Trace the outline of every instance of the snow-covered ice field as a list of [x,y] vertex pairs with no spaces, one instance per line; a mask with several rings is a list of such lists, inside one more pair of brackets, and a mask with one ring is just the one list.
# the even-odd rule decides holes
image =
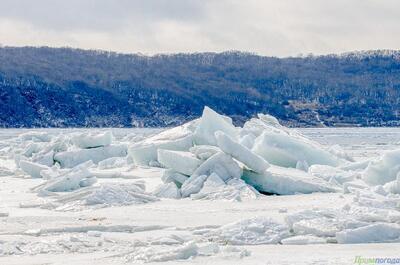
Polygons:
[[[214,128],[215,123],[208,124],[204,121],[170,130],[159,136],[160,129],[46,129],[30,130],[8,129],[0,130],[0,264],[129,264],[133,263],[202,264],[353,264],[357,256],[364,258],[400,258],[400,161],[398,153],[389,151],[400,150],[400,128],[331,128],[290,130],[274,123],[271,118],[263,117],[240,129],[232,129],[227,119],[222,118],[228,125]],[[186,149],[186,141],[194,130],[194,137]],[[199,144],[193,147],[193,141]]]

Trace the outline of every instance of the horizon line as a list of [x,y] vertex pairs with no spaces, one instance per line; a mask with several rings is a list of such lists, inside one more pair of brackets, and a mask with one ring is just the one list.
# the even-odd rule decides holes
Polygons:
[[377,53],[383,55],[400,54],[400,49],[381,49],[359,50],[354,50],[337,53],[316,54],[314,53],[300,53],[296,55],[288,56],[264,55],[254,52],[242,50],[237,50],[211,51],[204,51],[182,52],[163,52],[157,53],[129,52],[122,52],[110,50],[91,48],[82,48],[78,47],[66,46],[30,45],[15,46],[11,45],[5,45],[0,43],[0,49],[9,48],[9,49],[28,48],[41,49],[39,48],[58,49],[64,49],[84,51],[91,52],[106,53],[120,55],[152,57],[182,55],[214,54],[239,53],[260,57],[273,58],[283,59],[296,58],[328,57],[332,56],[337,57],[342,57],[352,55],[360,55],[375,54]]

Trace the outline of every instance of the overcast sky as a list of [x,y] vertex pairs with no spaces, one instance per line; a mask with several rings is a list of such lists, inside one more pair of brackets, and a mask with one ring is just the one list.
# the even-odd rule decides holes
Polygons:
[[209,51],[237,50],[253,52],[264,55],[281,56],[290,56],[311,53],[317,54],[338,53],[347,51],[377,49],[400,49],[400,0],[228,0],[37,0],[0,0],[0,44],[11,46],[66,46],[90,49],[100,49],[131,53],[141,52],[146,54]]

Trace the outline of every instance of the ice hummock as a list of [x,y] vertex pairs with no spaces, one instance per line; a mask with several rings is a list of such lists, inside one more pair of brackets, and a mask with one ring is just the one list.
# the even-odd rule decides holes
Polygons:
[[[335,192],[344,188],[346,183],[354,180],[356,175],[348,170],[336,168],[346,164],[353,163],[352,159],[339,148],[325,147],[305,137],[295,130],[284,127],[273,116],[261,114],[245,123],[243,127],[235,127],[229,117],[219,114],[206,106],[201,117],[185,124],[142,139],[134,140],[125,137],[127,142],[116,142],[113,134],[109,131],[88,134],[76,133],[54,137],[46,134],[27,134],[19,137],[30,142],[14,156],[20,168],[32,177],[47,179],[45,190],[54,192],[78,189],[94,181],[83,168],[79,174],[73,169],[91,160],[93,169],[99,177],[123,176],[114,172],[110,175],[108,171],[131,166],[145,166],[166,168],[161,179],[163,184],[155,194],[161,197],[216,198],[217,188],[204,187],[204,183],[212,183],[212,179],[221,179],[225,185],[219,188],[221,193],[226,194],[232,191],[232,196],[224,195],[223,198],[233,198],[238,194],[243,194],[243,190],[251,191],[255,189],[260,192],[284,195],[300,193],[325,192]],[[339,173],[334,176],[326,174],[331,169]],[[233,180],[243,180],[240,185],[230,185],[238,182]],[[54,166],[62,167],[55,171]],[[73,170],[67,174],[68,169]],[[213,177],[207,182],[209,176]],[[247,185],[248,189],[242,189]]]
[[[7,155],[14,160],[19,169],[15,171],[19,176],[37,178],[33,181],[42,183],[31,190],[57,206],[59,210],[78,205],[102,207],[164,202],[175,200],[219,200],[239,202],[246,201],[252,202],[264,197],[259,193],[283,195],[306,194],[318,192],[343,192],[354,201],[342,209],[317,209],[295,212],[281,211],[286,217],[285,222],[264,217],[248,219],[223,225],[204,234],[203,240],[210,239],[220,243],[239,244],[307,244],[336,242],[341,243],[385,242],[399,241],[398,228],[400,221],[399,204],[400,180],[398,151],[392,151],[375,160],[356,161],[337,146],[331,147],[319,144],[305,137],[295,130],[284,127],[272,116],[261,115],[246,122],[242,128],[234,126],[230,118],[219,114],[206,107],[201,118],[147,137],[130,137],[119,138],[110,132],[55,135],[47,134],[24,134],[13,142],[13,152]],[[145,183],[136,183],[136,178],[144,179]],[[146,170],[153,173],[150,177],[146,175]]]
[[195,194],[200,193],[208,177],[214,174],[226,184],[233,179],[243,179],[246,184],[261,192],[285,195],[300,193],[325,192],[335,192],[341,190],[343,182],[354,180],[354,174],[348,173],[349,177],[343,179],[329,178],[323,174],[311,173],[307,172],[310,167],[315,166],[335,168],[346,163],[351,163],[353,159],[338,147],[332,148],[323,146],[305,137],[296,131],[282,126],[274,117],[261,114],[247,122],[243,127],[235,127],[230,118],[219,114],[205,106],[202,117],[179,127],[173,128],[134,144],[129,149],[129,153],[136,165],[158,165],[168,169],[171,175],[162,177],[165,183],[173,181],[181,191],[182,197],[188,197]]

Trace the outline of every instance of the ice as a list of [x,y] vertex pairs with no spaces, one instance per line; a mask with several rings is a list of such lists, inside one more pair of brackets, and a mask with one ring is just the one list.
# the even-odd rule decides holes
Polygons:
[[357,179],[353,181],[346,182],[342,185],[343,187],[343,192],[346,193],[350,193],[356,190],[365,189],[369,188],[369,187],[364,181]]
[[113,145],[88,149],[82,149],[62,152],[58,153],[54,156],[54,160],[59,163],[62,167],[71,168],[90,160],[95,163],[97,163],[103,160],[113,157],[123,157],[127,155],[127,146],[123,144],[116,144]]
[[396,180],[386,183],[383,187],[383,188],[386,192],[396,194],[400,194],[400,171],[397,175],[397,176]]
[[176,151],[188,151],[193,145],[193,127],[198,121],[192,121],[181,126],[170,129],[162,132],[154,136],[145,139],[130,146],[129,150],[129,154],[133,160],[136,165],[149,165],[149,161],[157,161],[157,150],[162,149]]
[[308,219],[304,219],[293,224],[292,228],[295,234],[305,235],[309,234],[322,237],[334,237],[336,234],[336,232],[339,232],[341,228],[337,226],[339,225],[338,224],[336,220],[332,218],[322,217],[318,217],[320,218]]
[[354,229],[350,229],[338,232],[336,236],[338,243],[345,244],[372,243],[377,242],[383,242],[400,241],[400,225],[396,224],[377,223],[366,226]]
[[265,130],[278,132],[280,131],[284,132],[284,127],[280,125],[278,121],[277,120],[273,121],[266,116],[268,116],[272,117],[270,115],[258,114],[258,118],[253,118],[248,121],[246,121],[243,127],[244,135],[253,135],[255,138],[261,135]]
[[121,205],[138,204],[152,202],[159,200],[152,195],[145,192],[143,188],[140,185],[116,184],[111,183],[109,184],[104,183],[98,187],[90,187],[93,191],[91,194],[85,197],[85,201],[87,205],[94,205],[98,204],[107,205]]
[[208,177],[207,175],[203,175],[197,176],[198,175],[193,175],[187,179],[182,185],[181,190],[182,197],[187,197],[191,195],[192,194],[198,193],[202,188],[204,183]]
[[354,159],[347,153],[346,153],[340,145],[336,144],[337,145],[330,146],[328,150],[331,154],[335,154],[334,155],[347,161],[354,162]]
[[221,250],[219,246],[217,244],[213,243],[207,243],[209,244],[201,245],[199,246],[198,251],[200,255],[205,256],[211,256],[217,254]]
[[341,169],[330,166],[324,165],[311,165],[313,166],[309,167],[308,172],[312,175],[316,177],[318,177],[327,181],[334,180],[340,184],[341,184],[355,180],[359,175],[357,172],[350,171],[346,171]]
[[0,177],[5,176],[10,176],[14,174],[14,171],[11,170],[7,168],[0,166]]
[[297,213],[291,214],[285,217],[286,224],[291,228],[291,230],[296,236],[300,235],[305,236],[315,236],[323,238],[335,238],[337,232],[341,231],[345,228],[353,228],[363,226],[368,224],[351,218],[351,215],[346,216],[345,213],[341,214],[336,210],[332,210],[328,209],[325,210],[321,209],[311,210],[301,211]]
[[51,167],[54,163],[54,151],[50,151],[46,153],[42,152],[34,156],[32,160],[37,163],[47,166]]
[[9,215],[9,213],[7,212],[0,212],[0,217],[8,217]]
[[223,152],[230,155],[245,165],[250,169],[258,173],[263,173],[269,166],[268,162],[267,162],[261,157],[255,154],[250,150],[246,147],[236,142],[230,137],[221,131],[217,131],[215,134],[217,141],[218,146],[220,147]]
[[220,152],[215,154],[208,159],[196,169],[196,171],[192,174],[195,176],[205,175],[209,176],[213,173],[215,173],[221,178],[225,181],[231,178],[240,178],[242,174],[242,170],[238,164],[232,158],[232,157],[222,152]]
[[102,233],[99,231],[88,231],[87,234],[88,236],[93,237],[101,237]]
[[83,179],[79,182],[79,186],[82,187],[87,187],[91,186],[97,182],[97,178],[94,176],[90,177],[88,177]]
[[225,183],[216,173],[212,173],[207,179],[204,184],[200,192],[191,195],[191,198],[195,200],[221,200],[238,201],[242,201],[249,200],[257,198],[259,194],[255,189],[248,185],[241,179],[232,179]]
[[38,143],[34,142],[32,143],[31,143],[27,146],[22,154],[26,157],[32,157],[34,153],[38,153],[41,149],[43,149],[45,145],[41,143]]
[[155,196],[162,198],[166,198],[177,199],[181,198],[181,193],[179,189],[175,183],[173,182],[168,182],[170,183],[166,183],[159,186],[157,188],[153,193]]
[[67,207],[70,203],[73,210],[77,202],[84,205],[105,207],[108,206],[116,206],[136,204],[140,204],[158,201],[158,198],[146,192],[145,191],[140,183],[125,184],[109,183],[102,183],[101,185],[84,188],[59,197],[57,198],[56,202],[65,206],[59,209],[70,209]]
[[[254,144],[256,137],[251,133],[247,133],[249,134],[246,134],[242,137],[240,138],[239,143],[244,146],[251,150]],[[242,132],[244,131],[243,129]]]
[[367,168],[370,162],[370,161],[368,158],[367,160],[354,162],[348,162],[338,167],[340,169],[348,171],[349,170],[358,171],[363,170]]
[[55,165],[45,170],[42,170],[40,173],[41,177],[46,180],[47,180],[58,177],[59,176],[64,172],[66,172],[70,169],[59,169],[61,168],[57,165]]
[[295,168],[306,172],[309,170],[309,166],[307,162],[308,161],[297,161],[296,166]]
[[23,141],[27,141],[30,140],[34,142],[48,142],[51,140],[51,136],[48,133],[44,132],[38,132],[32,131],[30,132],[24,133],[20,135],[19,136],[18,138]]
[[266,124],[273,125],[271,126],[277,127],[281,127],[280,123],[279,123],[278,119],[271,115],[267,114],[258,114],[258,118],[263,122]]
[[154,247],[147,247],[143,249],[135,250],[126,257],[127,260],[131,262],[133,261],[152,262],[165,262],[179,260],[186,260],[190,258],[198,255],[198,247],[196,243],[192,242],[188,242],[181,246],[156,251],[158,250]]
[[188,176],[186,176],[171,169],[165,169],[163,173],[161,179],[164,183],[174,182],[176,184],[180,187],[188,178]]
[[[305,211],[301,211],[291,214],[290,214],[285,217],[285,221],[289,228],[293,229],[293,225],[298,222],[304,220],[310,220],[312,219],[324,217],[326,214],[325,212],[318,210],[313,210],[315,211],[309,210],[303,210]],[[334,216],[334,214],[329,213],[328,212],[329,216]]]
[[280,243],[282,239],[289,237],[289,230],[287,226],[276,222],[269,218],[265,217],[254,217],[256,218],[245,219],[240,221],[225,225],[215,230],[206,235],[214,242],[221,242],[225,244],[238,245],[252,245],[271,244],[275,244]]
[[95,168],[91,168],[90,171],[92,174],[98,178],[107,179],[105,178],[109,178],[116,179],[114,178],[126,179],[136,179],[141,178],[129,170],[127,169],[129,168],[124,168],[124,170],[119,169],[121,168],[111,169],[106,169],[100,170]]
[[215,137],[215,131],[221,131],[235,139],[238,137],[238,130],[233,125],[231,119],[225,116],[220,115],[211,109],[206,106],[203,111],[203,113],[195,131],[194,138],[194,142],[198,145],[218,145]]
[[218,147],[207,145],[198,145],[191,147],[189,150],[199,158],[199,159],[206,160],[212,156],[213,155],[221,151]]
[[175,151],[166,150],[162,149],[158,149],[158,160],[161,164],[167,168],[170,168],[176,171],[185,175],[189,175],[193,174],[200,165],[203,162],[197,158],[193,154],[189,152]]
[[283,239],[281,242],[284,245],[298,245],[317,244],[322,244],[327,243],[327,240],[323,238],[310,235],[297,235],[299,236],[295,236]]
[[262,175],[245,169],[242,178],[250,185],[257,189],[258,191],[268,193],[283,195],[292,195],[298,193],[327,192],[335,192],[336,190],[331,184],[319,178],[313,176],[303,171],[295,169],[275,166],[270,166]]
[[217,187],[224,186],[225,184],[225,183],[216,173],[212,173],[207,179],[205,183],[204,184],[205,187]]
[[166,246],[175,245],[179,245],[185,242],[185,240],[176,235],[172,234],[172,235],[164,237],[153,239],[152,240],[150,244],[153,245],[168,245]]
[[251,255],[251,252],[248,250],[243,248],[239,248],[234,246],[226,246],[221,248],[221,253],[223,258],[227,260],[229,260],[233,258],[237,258],[241,259],[245,257],[247,257]]
[[340,163],[340,159],[327,151],[324,150],[318,145],[303,141],[299,138],[293,137],[284,133],[269,131],[264,131],[260,136],[256,138],[252,151],[259,155],[272,164],[284,167],[290,167],[295,168],[298,161],[306,161],[308,165],[320,164],[325,165],[338,166]]
[[112,141],[113,137],[112,133],[109,131],[106,132],[101,134],[86,134],[84,133],[76,135],[71,139],[75,146],[79,147],[80,148],[89,148],[102,147],[110,145]]
[[98,168],[101,169],[105,169],[120,168],[126,166],[127,162],[126,158],[124,157],[113,157],[100,161],[98,164]]
[[42,177],[40,173],[44,170],[48,170],[50,168],[46,166],[36,163],[35,163],[28,161],[22,160],[19,162],[19,166],[22,170],[33,178],[40,178]]
[[[345,152],[338,147],[331,148],[331,152],[292,129],[285,128],[272,116],[260,114],[246,123],[242,128],[233,126],[231,119],[217,113],[206,106],[201,118],[148,137],[133,137],[140,140],[130,145],[127,158],[127,145],[118,142],[121,138],[130,141],[132,137],[116,136],[116,143],[112,144],[113,136],[111,131],[100,133],[73,133],[47,137],[48,142],[34,141],[35,137],[31,135],[24,136],[29,141],[29,145],[22,145],[21,150],[16,153],[15,160],[30,160],[30,163],[37,163],[51,166],[55,163],[64,168],[71,168],[90,160],[98,165],[96,173],[99,178],[110,178],[123,177],[127,174],[106,171],[126,167],[133,162],[136,166],[141,165],[166,168],[161,179],[165,183],[175,182],[177,189],[181,188],[184,197],[199,193],[203,186],[203,181],[194,179],[203,175],[207,177],[215,173],[226,185],[220,191],[224,198],[241,198],[244,189],[252,198],[252,191],[248,184],[266,193],[289,194],[339,190],[334,188],[354,179],[355,174],[337,169],[332,166],[345,162]],[[329,168],[317,171],[315,166],[309,175],[305,171],[313,164],[330,164],[337,174],[327,173]],[[206,189],[196,197],[209,198],[217,198],[217,190],[210,191]],[[47,169],[45,173],[47,179],[56,178],[61,171]],[[248,183],[244,185],[237,182],[238,186],[227,184],[232,179],[240,179],[242,176]],[[86,179],[81,182],[82,186],[91,185],[92,179]],[[284,165],[269,170],[269,163]],[[288,169],[284,167],[296,167],[302,170]],[[23,153],[32,156],[26,159]],[[228,192],[232,192],[232,196],[227,196]]]
[[[352,257],[354,251],[364,250],[394,254],[399,244],[400,208],[399,173],[395,173],[396,162],[378,157],[386,151],[398,148],[398,134],[387,128],[390,133],[384,134],[371,129],[299,129],[325,145],[317,144],[294,129],[286,128],[271,116],[260,115],[246,123],[242,128],[233,126],[230,119],[206,109],[203,117],[179,127],[159,132],[164,129],[112,129],[113,139],[100,142],[105,133],[94,129],[62,129],[48,130],[47,136],[28,135],[3,139],[1,133],[12,135],[14,131],[3,130],[0,134],[0,217],[3,236],[0,241],[0,256],[6,255],[5,263],[52,261],[60,257],[69,258],[78,253],[94,252],[84,260],[77,256],[78,262],[90,264],[94,260],[111,264],[125,261],[142,262],[170,261],[170,263],[239,263],[232,259],[249,255],[249,251],[232,245],[249,245],[278,244],[282,246],[248,246],[254,254],[246,263],[252,264],[263,259],[275,264],[277,260],[267,258],[292,251],[313,257],[312,247],[291,245],[319,244],[324,253],[341,253],[345,246],[331,245],[338,243],[385,243],[381,245],[361,245],[348,250]],[[383,184],[370,186],[362,179],[368,170],[380,164],[382,159],[386,161],[378,178],[390,176]],[[264,157],[254,151],[262,138],[271,136],[269,144],[262,147],[272,156]],[[125,151],[115,156],[108,153],[102,157],[101,151],[113,146],[124,146]],[[42,179],[28,179],[22,171],[42,177]],[[361,144],[357,137],[376,137]],[[274,164],[278,158],[287,164],[281,167]],[[347,256],[341,259],[331,259],[344,264]],[[391,140],[385,144],[384,136],[388,134]],[[55,162],[60,156],[66,164]],[[21,255],[21,261],[9,255]],[[277,193],[283,196],[265,196]],[[338,163],[329,163],[329,158]],[[325,259],[316,263],[327,263]],[[197,250],[193,252],[192,242]]]
[[[89,167],[93,166],[93,164],[90,160],[77,166],[67,171],[56,177],[50,179],[44,183],[34,188],[34,191],[41,192],[49,191],[50,192],[61,192],[70,191],[81,188],[89,183],[93,184],[93,180],[87,180],[92,177],[93,177],[90,171],[89,172]],[[86,179],[88,182],[81,182]]]
[[394,224],[400,220],[400,215],[398,211],[398,206],[400,201],[400,197],[387,197],[383,195],[372,192],[372,190],[363,189],[356,192],[352,204],[347,204],[340,209],[330,209],[332,208],[307,210],[287,215],[285,221],[295,235],[309,235],[321,237],[326,239],[330,242],[347,243],[361,243],[384,242],[396,240],[400,240],[400,225]]
[[392,151],[384,153],[378,160],[371,161],[363,174],[363,180],[372,185],[382,185],[388,182],[395,180],[397,175],[400,171],[400,149]]

